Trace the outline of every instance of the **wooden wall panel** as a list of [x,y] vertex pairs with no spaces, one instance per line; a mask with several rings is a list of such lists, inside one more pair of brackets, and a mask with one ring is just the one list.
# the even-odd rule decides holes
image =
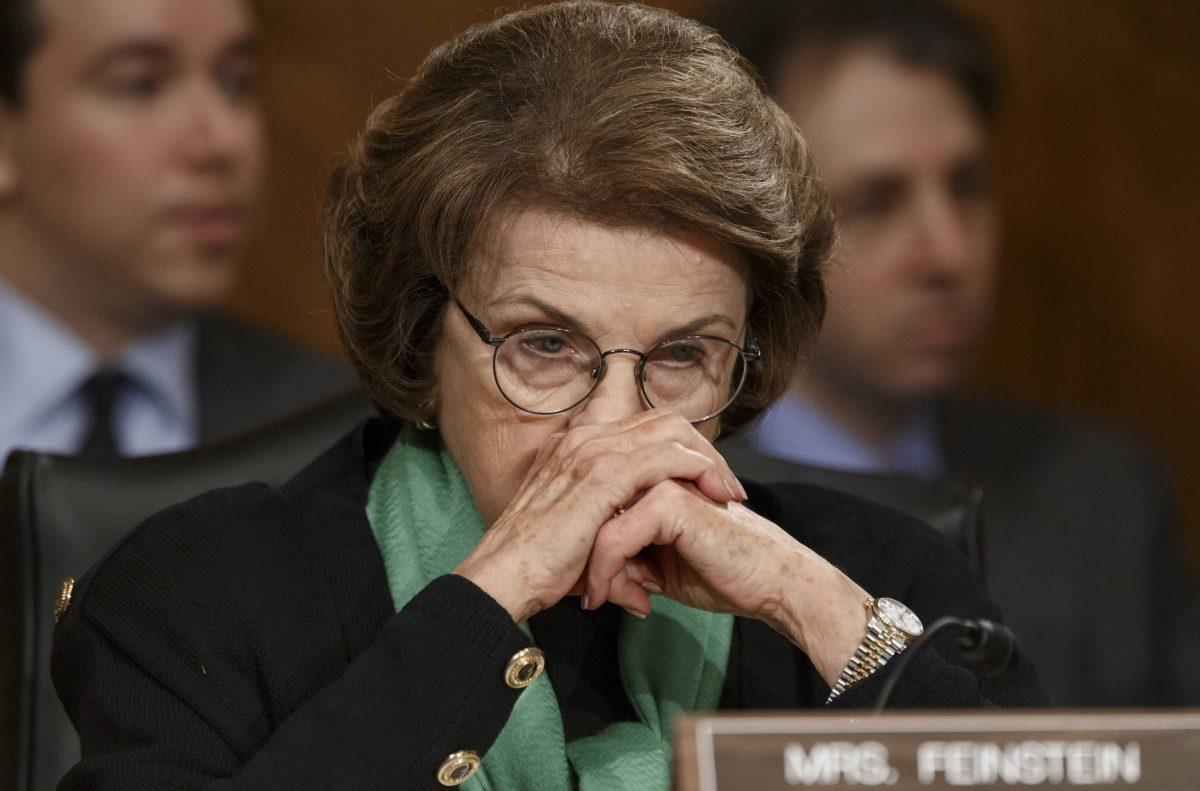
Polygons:
[[[997,155],[1005,217],[1005,254],[996,333],[976,382],[981,390],[1085,412],[1148,434],[1165,450],[1179,481],[1183,509],[1200,558],[1200,320],[1200,61],[1200,5],[1192,0],[956,0],[993,33],[1010,72],[1006,107],[997,132]],[[273,147],[267,209],[260,238],[236,298],[234,309],[317,347],[336,351],[337,341],[317,270],[315,216],[325,171],[361,124],[373,102],[395,91],[432,45],[472,22],[492,18],[502,3],[485,0],[433,3],[374,0],[265,0],[260,3],[268,68],[266,95]],[[707,0],[680,0],[668,5],[688,14],[708,6]]]
[[1009,73],[1006,103],[997,133],[997,156],[1005,229],[997,324],[977,385],[984,390],[1091,413],[1149,436],[1164,450],[1178,482],[1181,507],[1193,551],[1200,550],[1200,325],[1200,37],[1200,4],[1184,0],[960,0],[960,5],[992,30]]

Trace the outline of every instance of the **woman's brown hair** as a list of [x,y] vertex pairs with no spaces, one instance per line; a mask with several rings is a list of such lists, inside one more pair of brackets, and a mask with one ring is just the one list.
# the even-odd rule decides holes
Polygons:
[[528,207],[554,210],[603,224],[701,233],[726,245],[745,265],[751,298],[748,324],[762,351],[736,401],[720,418],[726,432],[744,424],[783,392],[823,317],[825,303],[821,271],[834,237],[833,220],[804,142],[794,125],[764,91],[752,68],[711,29],[663,10],[581,0],[536,7],[472,28],[432,51],[408,86],[373,110],[366,127],[331,177],[323,213],[324,267],[345,346],[382,413],[409,421],[428,417],[437,392],[433,354],[448,296],[463,283],[475,252],[505,213]]

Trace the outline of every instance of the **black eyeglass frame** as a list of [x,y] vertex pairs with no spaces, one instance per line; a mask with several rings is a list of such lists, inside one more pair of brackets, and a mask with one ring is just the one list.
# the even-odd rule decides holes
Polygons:
[[[626,348],[619,348],[603,351],[592,338],[582,333],[560,326],[520,327],[498,337],[479,319],[469,312],[459,300],[455,299],[455,303],[481,341],[493,347],[492,371],[494,380],[501,395],[514,407],[529,414],[546,416],[565,413],[588,399],[607,371],[606,358],[613,354],[631,354],[638,358],[634,373],[639,390],[646,404],[653,408],[654,404],[647,392],[645,382],[645,364],[651,354],[664,345],[692,339],[719,341],[730,345],[741,355],[746,366],[736,388],[731,394],[728,400],[719,410],[703,417],[688,421],[693,424],[703,423],[720,415],[735,401],[746,381],[749,364],[762,359],[762,352],[753,334],[747,331],[746,348],[742,347],[725,338],[717,336],[698,334],[665,339],[652,347],[647,352]],[[598,368],[592,370],[591,383],[583,395],[570,405],[560,409],[543,412],[527,408],[515,402],[505,391],[500,381],[497,366],[499,349],[512,337],[533,330],[550,330],[585,339],[595,349],[600,362]]]

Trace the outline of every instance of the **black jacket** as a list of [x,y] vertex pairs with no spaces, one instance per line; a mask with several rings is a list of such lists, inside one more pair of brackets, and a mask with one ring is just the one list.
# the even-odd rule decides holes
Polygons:
[[[278,489],[254,485],[210,493],[150,518],[81,581],[54,639],[53,674],[57,691],[81,735],[83,760],[64,780],[62,788],[436,789],[435,771],[448,754],[466,748],[484,754],[501,730],[519,693],[503,683],[504,665],[529,640],[497,603],[463,577],[445,575],[429,585],[399,613],[393,613],[384,567],[364,512],[371,467],[395,436],[373,421],[343,440],[288,484]],[[749,505],[833,562],[875,595],[891,595],[909,604],[927,623],[944,614],[998,618],[964,558],[928,527],[868,503],[807,486],[749,487]],[[761,622],[737,619],[722,706],[753,708],[821,707],[828,688],[802,653]],[[893,697],[897,706],[1039,705],[1043,699],[1031,666],[999,681],[979,681],[942,647],[919,656]],[[870,706],[884,673],[839,697],[839,707]]]
[[983,487],[982,511],[987,536],[987,585],[1030,656],[1035,657],[1045,687],[1055,706],[1152,706],[1197,703],[1195,657],[1200,645],[1180,630],[1175,621],[1188,601],[1199,602],[1187,586],[1170,481],[1156,452],[1137,439],[1089,422],[1010,404],[958,400],[941,407],[942,442],[949,471],[955,479]]

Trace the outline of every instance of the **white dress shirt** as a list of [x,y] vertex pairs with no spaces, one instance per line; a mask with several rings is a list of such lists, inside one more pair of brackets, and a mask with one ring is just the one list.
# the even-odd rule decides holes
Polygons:
[[81,385],[100,368],[115,368],[126,373],[132,383],[123,389],[113,410],[114,436],[123,455],[143,455],[183,450],[195,444],[197,434],[196,333],[193,325],[184,322],[128,345],[114,360],[104,361],[85,343],[47,311],[0,279],[0,461],[16,448],[62,453],[76,453],[89,429],[88,405],[80,392]]
[[788,461],[822,467],[860,472],[901,473],[927,478],[945,477],[946,469],[940,445],[937,419],[933,409],[921,414],[892,441],[881,446],[869,442],[838,422],[800,395],[787,393],[748,428],[750,442],[759,453]]

